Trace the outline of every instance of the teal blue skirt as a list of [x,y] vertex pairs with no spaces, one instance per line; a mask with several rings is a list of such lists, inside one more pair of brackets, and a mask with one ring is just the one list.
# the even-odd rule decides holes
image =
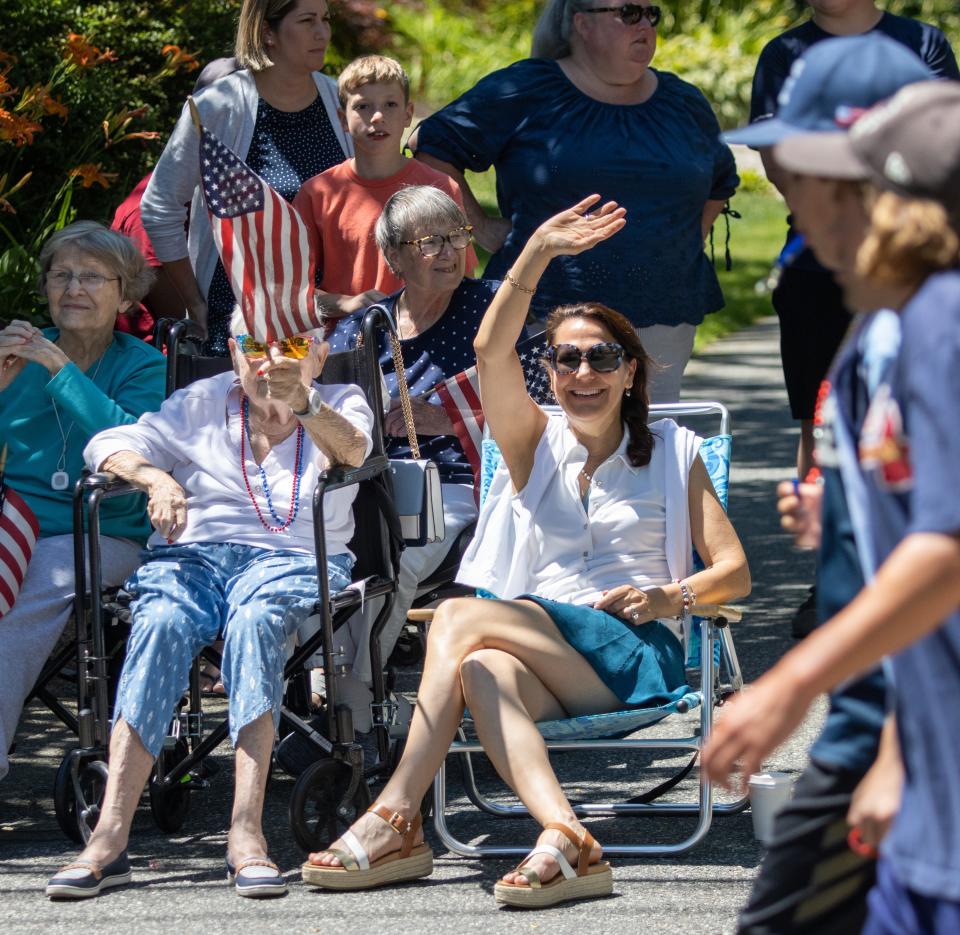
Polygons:
[[638,625],[632,625],[615,616],[587,605],[573,605],[524,594],[520,599],[534,602],[545,610],[568,643],[587,660],[603,682],[628,709],[665,705],[677,700],[692,690],[685,680],[683,645],[664,624],[657,620]]

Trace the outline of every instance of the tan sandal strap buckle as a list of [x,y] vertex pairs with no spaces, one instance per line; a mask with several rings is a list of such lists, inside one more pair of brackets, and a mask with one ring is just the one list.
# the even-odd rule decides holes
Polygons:
[[395,832],[402,837],[407,835],[413,830],[414,826],[413,822],[407,819],[396,811],[392,811],[384,805],[376,804],[369,807],[368,811],[373,813],[388,823]]

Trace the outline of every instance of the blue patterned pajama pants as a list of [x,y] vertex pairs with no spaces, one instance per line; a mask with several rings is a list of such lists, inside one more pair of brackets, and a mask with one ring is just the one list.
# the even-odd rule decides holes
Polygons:
[[[312,612],[319,595],[315,556],[309,554],[228,543],[197,543],[157,547],[143,551],[144,564],[131,576],[126,586],[136,597],[132,606],[133,622],[115,706],[115,723],[122,718],[139,736],[146,749],[156,758],[160,751],[178,700],[186,689],[192,660],[207,646],[221,637],[224,641],[221,675],[229,700],[230,739],[236,746],[239,730],[270,710],[276,728],[279,718],[287,640]],[[328,575],[332,594],[350,582],[351,555],[344,553],[328,557]]]

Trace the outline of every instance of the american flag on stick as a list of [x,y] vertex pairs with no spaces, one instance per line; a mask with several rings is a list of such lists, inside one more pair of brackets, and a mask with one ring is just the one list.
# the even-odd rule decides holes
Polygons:
[[20,495],[5,485],[4,478],[7,450],[6,443],[0,454],[0,617],[6,614],[14,604],[39,535],[39,525],[33,512]]
[[216,245],[250,334],[262,342],[299,334],[317,327],[314,299],[314,266],[306,226],[295,208],[276,192],[215,136],[203,127],[193,98],[187,99],[200,136],[199,154],[202,186]]
[[[450,418],[457,438],[473,470],[475,490],[479,490],[480,467],[484,422],[477,369],[475,365],[439,384],[435,390],[439,400]],[[546,342],[542,334],[518,343],[516,348],[523,370],[528,392],[535,402],[541,405],[549,402],[549,378],[540,362],[546,351]]]

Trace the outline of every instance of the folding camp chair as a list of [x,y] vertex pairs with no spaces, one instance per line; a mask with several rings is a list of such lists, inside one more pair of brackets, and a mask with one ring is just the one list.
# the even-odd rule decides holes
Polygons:
[[[647,793],[625,802],[574,802],[574,808],[579,816],[614,815],[696,815],[698,820],[692,834],[672,844],[605,845],[605,854],[615,856],[656,856],[683,853],[696,845],[708,832],[714,815],[736,813],[746,808],[747,798],[721,804],[714,801],[712,786],[703,771],[698,769],[698,794],[695,801],[667,802],[650,801],[676,784],[698,762],[700,750],[711,733],[714,706],[742,687],[742,678],[728,623],[740,621],[740,612],[731,607],[698,605],[685,639],[688,675],[699,675],[699,688],[668,705],[542,722],[537,724],[549,750],[608,750],[624,752],[642,750],[688,751],[694,755],[684,772]],[[689,402],[651,407],[650,418],[674,417],[683,419],[706,416],[719,421],[719,433],[703,442],[700,452],[722,504],[726,508],[731,447],[730,418],[727,409],[717,402]],[[434,782],[434,826],[441,841],[449,850],[470,857],[498,857],[527,854],[530,842],[518,846],[476,845],[459,840],[447,824],[447,774],[445,762]],[[479,792],[471,756],[482,752],[481,744],[468,738],[465,723],[449,750],[460,758],[466,794],[476,806],[491,815],[512,818],[529,814],[523,805],[497,802]],[[699,707],[697,729],[689,736],[640,738],[627,735],[674,715],[688,713]],[[481,498],[485,495],[500,456],[494,441],[485,439],[481,481]]]

